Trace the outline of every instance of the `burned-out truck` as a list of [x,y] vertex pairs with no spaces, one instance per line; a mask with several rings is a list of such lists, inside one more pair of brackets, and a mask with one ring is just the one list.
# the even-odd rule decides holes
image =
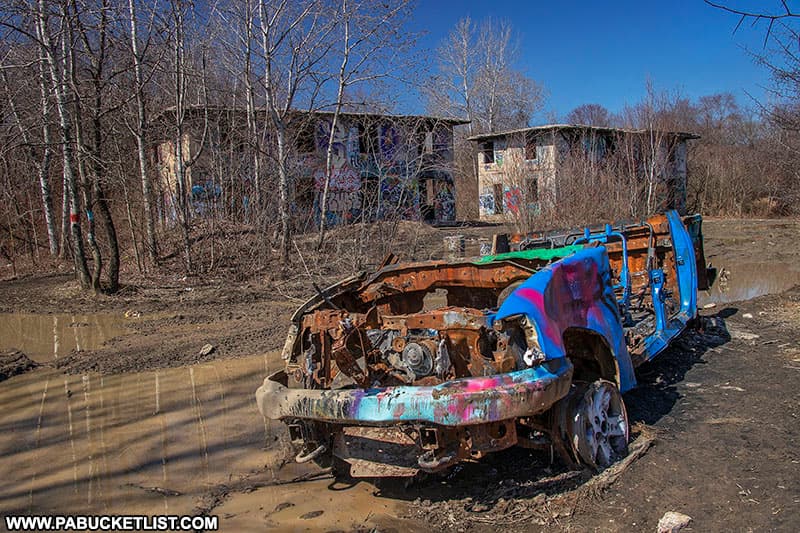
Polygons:
[[673,211],[637,223],[609,225],[575,231],[496,236],[492,255],[469,259],[400,263],[390,255],[376,272],[357,274],[318,292],[294,313],[283,352],[284,368],[266,378],[256,393],[258,408],[266,418],[286,422],[299,461],[333,462],[354,477],[406,476],[444,470],[455,464],[514,446],[553,449],[567,460],[602,469],[627,453],[630,426],[621,394],[636,386],[635,368],[659,355],[697,314],[697,290],[707,284],[700,215],[682,217]]

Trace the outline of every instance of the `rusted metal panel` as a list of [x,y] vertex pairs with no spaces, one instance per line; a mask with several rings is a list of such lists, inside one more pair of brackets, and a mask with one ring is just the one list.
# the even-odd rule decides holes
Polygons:
[[[518,444],[536,447],[548,442],[560,451],[571,449],[550,412],[553,404],[564,405],[575,373],[582,380],[600,379],[623,391],[635,386],[634,366],[659,354],[695,314],[698,271],[704,262],[699,217],[681,220],[674,211],[640,223],[558,233],[507,236],[511,252],[481,258],[399,264],[390,256],[375,274],[360,273],[321,291],[295,312],[284,349],[285,369],[267,378],[255,395],[263,416],[286,421],[306,447],[302,460],[330,451],[351,465],[358,475],[412,475],[419,470],[436,472],[458,462]],[[425,296],[437,292],[434,310]]]
[[408,477],[413,476],[419,472],[418,457],[423,452],[415,440],[399,427],[346,427],[334,436],[333,454],[351,465],[350,476],[355,477]]

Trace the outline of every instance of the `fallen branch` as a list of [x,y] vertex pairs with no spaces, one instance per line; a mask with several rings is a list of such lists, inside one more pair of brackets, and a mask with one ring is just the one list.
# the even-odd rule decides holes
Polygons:
[[[475,502],[465,505],[460,513],[456,514],[449,507],[447,511],[451,519],[459,522],[476,524],[509,525],[523,523],[545,525],[558,522],[559,518],[572,516],[580,502],[596,496],[615,483],[632,464],[646,453],[656,440],[655,432],[651,428],[642,425],[633,429],[640,434],[630,446],[628,456],[601,472],[587,479],[587,470],[563,472],[554,476],[538,479],[532,485],[504,487],[498,491],[492,489],[489,499],[494,503],[492,508],[484,510],[487,505],[475,505],[482,502]],[[575,487],[565,492],[548,495],[552,488],[563,484]]]

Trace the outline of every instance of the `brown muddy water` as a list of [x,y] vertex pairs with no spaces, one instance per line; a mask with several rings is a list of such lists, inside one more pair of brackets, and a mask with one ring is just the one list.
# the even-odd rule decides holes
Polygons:
[[715,304],[721,304],[748,300],[759,296],[784,292],[800,284],[800,266],[772,263],[731,263],[718,267],[717,278],[709,291],[701,291],[698,296],[700,305]]
[[[254,393],[268,371],[274,370],[281,361],[277,352],[170,369],[117,375],[66,375],[46,366],[4,381],[0,386],[0,514],[195,514],[229,486],[234,498],[224,498],[209,513],[220,517],[221,531],[286,530],[294,531],[348,529],[357,526],[379,527],[394,521],[401,502],[375,496],[375,488],[370,482],[334,488],[331,478],[284,484],[305,472],[292,463],[281,469],[287,457],[283,424],[266,423],[256,408]],[[251,475],[262,483],[282,483],[253,492],[245,488]]]
[[189,513],[201,492],[238,474],[257,470],[277,461],[276,431],[265,423],[256,408],[253,393],[265,374],[267,356],[254,356],[180,368],[106,376],[90,374],[68,376],[46,367],[6,380],[0,387],[0,480],[0,512],[16,513]]
[[51,314],[0,313],[0,351],[15,349],[23,352],[30,358],[40,363],[46,363],[68,354],[74,350],[80,351],[98,349],[106,340],[132,332],[125,325],[131,321],[120,314]]

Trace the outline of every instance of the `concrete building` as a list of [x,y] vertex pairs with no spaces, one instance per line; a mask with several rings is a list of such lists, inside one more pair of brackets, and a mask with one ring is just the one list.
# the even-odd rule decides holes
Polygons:
[[[330,225],[397,217],[434,223],[447,223],[455,220],[455,186],[453,178],[453,127],[466,122],[461,120],[429,116],[341,113],[333,136],[332,169],[325,217]],[[205,109],[197,105],[186,110],[183,145],[184,161],[197,160],[186,171],[187,190],[197,213],[207,209],[210,203],[246,214],[254,198],[254,168],[252,143],[248,136],[247,117],[245,109],[216,107]],[[319,221],[321,199],[326,177],[326,158],[333,113],[297,111],[291,115],[289,170],[292,182],[292,212],[299,229],[315,227]],[[154,152],[167,210],[177,191],[174,129],[174,109],[167,109],[156,117],[159,141],[155,145]],[[277,171],[274,154],[274,140],[264,123],[258,125],[263,141],[259,175],[263,193],[272,201],[276,198]],[[258,111],[259,121],[267,115]]]
[[[594,127],[585,125],[552,124],[521,129],[473,136],[468,140],[478,143],[478,199],[480,220],[492,222],[510,222],[523,210],[535,212],[549,208],[557,208],[563,199],[559,197],[559,181],[587,169],[605,165],[611,171],[630,174],[647,187],[650,200],[657,210],[674,208],[685,211],[687,178],[687,140],[700,138],[691,133]],[[588,191],[588,195],[603,191]],[[612,160],[617,166],[612,168]]]

